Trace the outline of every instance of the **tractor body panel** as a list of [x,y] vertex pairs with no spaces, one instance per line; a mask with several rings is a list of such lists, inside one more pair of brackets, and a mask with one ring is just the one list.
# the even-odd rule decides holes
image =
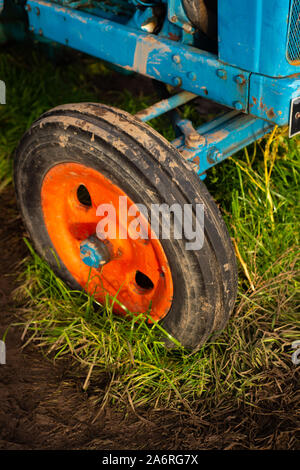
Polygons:
[[[285,0],[251,0],[251,2],[242,2],[238,0],[225,0],[219,2],[218,19],[218,30],[219,58],[226,63],[242,68],[248,71],[272,77],[283,77],[297,73],[300,59],[299,21],[300,9],[300,2]],[[293,62],[291,50],[294,46],[295,50],[295,57],[299,59]],[[293,36],[298,34],[298,41]]]

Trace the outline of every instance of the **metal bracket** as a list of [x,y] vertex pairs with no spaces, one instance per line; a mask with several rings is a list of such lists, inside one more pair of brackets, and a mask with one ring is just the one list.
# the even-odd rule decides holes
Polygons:
[[195,29],[191,24],[189,20],[186,15],[182,5],[182,2],[178,2],[177,0],[168,0],[168,18],[170,22],[182,28],[185,32],[189,34],[193,34],[195,33]]
[[[248,104],[249,73],[220,62],[215,55],[175,41],[156,35],[146,33],[140,30],[81,11],[67,8],[41,0],[29,0],[27,4],[29,29],[37,35],[60,43],[102,59],[131,71],[134,71],[171,85],[179,86],[183,89],[212,100],[218,103],[247,112]],[[243,81],[238,80],[243,75]]]
[[[273,127],[272,123],[243,114],[236,111],[232,111],[224,114],[205,124],[195,130],[192,126],[185,124],[186,129],[190,132],[190,136],[185,135],[175,139],[172,143],[180,152],[185,159],[191,162],[199,175],[202,175],[208,169],[224,160],[242,148],[268,133]],[[192,134],[194,141],[193,146],[190,137]]]

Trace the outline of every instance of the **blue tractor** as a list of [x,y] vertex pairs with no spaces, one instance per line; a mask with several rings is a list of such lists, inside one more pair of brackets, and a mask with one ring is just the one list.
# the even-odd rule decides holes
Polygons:
[[[128,73],[139,73],[160,83],[161,101],[133,116],[121,110],[98,103],[79,103],[59,106],[43,114],[24,135],[16,151],[15,162],[15,185],[17,198],[24,222],[37,250],[72,288],[86,290],[102,303],[107,295],[113,299],[115,311],[120,314],[148,312],[150,321],[159,322],[169,334],[189,348],[197,349],[214,333],[223,329],[236,302],[237,274],[235,255],[225,224],[203,181],[209,169],[278,126],[289,126],[290,137],[300,132],[300,0],[123,0],[0,0],[0,42],[28,37],[60,44],[103,60]],[[223,106],[227,111],[196,129],[191,121],[182,118],[177,108],[197,97],[202,97]],[[146,121],[168,112],[177,131],[175,140],[170,143],[149,126]],[[169,221],[169,237],[153,232],[153,212],[156,226],[163,231]],[[137,218],[140,226],[140,237],[132,236]],[[105,231],[103,221],[114,222],[113,230]],[[200,243],[193,245],[193,235]]]

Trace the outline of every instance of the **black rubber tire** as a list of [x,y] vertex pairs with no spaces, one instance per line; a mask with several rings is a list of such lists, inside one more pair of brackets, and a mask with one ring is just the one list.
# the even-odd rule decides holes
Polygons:
[[227,229],[215,203],[204,185],[175,148],[153,129],[128,113],[104,105],[91,103],[79,103],[59,106],[42,115],[24,135],[16,151],[15,162],[15,187],[19,206],[27,229],[38,253],[45,258],[58,275],[73,288],[81,289],[60,259],[60,269],[53,254],[54,249],[45,226],[41,205],[41,186],[46,173],[55,165],[64,162],[79,162],[97,170],[116,184],[136,203],[142,202],[147,206],[152,203],[183,204],[203,203],[205,207],[205,231],[203,249],[196,251],[186,251],[185,246],[186,240],[161,240],[171,270],[174,287],[172,307],[161,323],[165,329],[185,346],[194,350],[202,345],[212,333],[221,330],[226,324],[235,302],[237,285],[236,259]]

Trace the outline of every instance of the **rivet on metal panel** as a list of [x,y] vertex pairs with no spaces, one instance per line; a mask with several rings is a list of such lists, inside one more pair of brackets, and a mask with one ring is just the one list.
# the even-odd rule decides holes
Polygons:
[[236,110],[242,110],[243,108],[243,106],[241,102],[237,101],[236,100],[233,104],[233,105]]
[[25,5],[25,10],[29,12],[31,11],[31,7],[28,3],[28,5]]
[[237,75],[235,78],[236,83],[240,84],[241,85],[245,84],[246,80],[244,76],[242,75]]
[[174,77],[173,80],[172,79],[174,85],[176,86],[180,86],[182,83],[182,81],[180,77]]
[[40,14],[40,9],[37,7],[35,7],[35,12],[38,17]]
[[[158,17],[155,13],[154,8],[149,7],[144,11],[144,15],[146,15],[146,18],[144,22],[140,26],[142,30],[147,32],[150,33],[154,33],[154,32],[158,25]],[[147,17],[150,13],[151,17]]]
[[173,61],[178,64],[181,62],[180,56],[178,55],[174,55],[173,57]]
[[217,72],[217,76],[222,79],[226,79],[227,78],[227,74],[226,70],[222,69],[218,69]]
[[188,72],[187,76],[188,76],[189,79],[195,81],[197,77],[195,73],[196,72]]

